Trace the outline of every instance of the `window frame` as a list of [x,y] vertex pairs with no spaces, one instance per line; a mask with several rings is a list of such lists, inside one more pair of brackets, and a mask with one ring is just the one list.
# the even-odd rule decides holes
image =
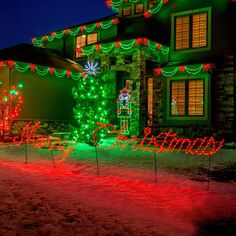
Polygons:
[[[128,5],[123,8],[122,9],[122,16],[126,17],[127,16],[131,16],[132,14],[132,5]],[[124,13],[125,8],[126,9],[129,8],[130,9],[130,13],[126,15]]]
[[[170,80],[170,85],[169,90],[170,88],[169,94],[170,92],[169,105],[169,116],[174,117],[200,117],[204,116],[205,110],[205,94],[206,96],[205,87],[204,78],[197,78],[191,79],[187,78],[189,79],[174,80]],[[190,115],[189,112],[189,82],[191,81],[195,81],[198,80],[203,81],[203,102],[204,100],[203,114],[201,115]],[[184,92],[185,97],[184,95],[185,100],[184,107],[184,115],[172,115],[171,112],[171,107],[172,89],[172,83],[178,81],[185,81]]]
[[[211,105],[210,75],[206,73],[200,73],[196,75],[181,75],[172,77],[168,77],[166,78],[165,89],[164,87],[165,94],[164,107],[166,107],[165,111],[164,112],[164,119],[163,124],[170,125],[168,124],[175,125],[181,125],[206,124],[210,124],[211,122],[210,117],[211,119],[211,108],[210,103]],[[193,80],[203,80],[204,86],[203,84],[204,90],[203,96],[204,98],[204,104],[203,115],[191,115],[177,116],[171,115],[171,81],[191,81]],[[185,101],[186,101],[188,105],[188,97],[185,97]],[[186,103],[185,106],[187,106]]]
[[[211,7],[208,7],[204,8],[197,9],[181,12],[173,13],[171,16],[171,52],[174,53],[180,53],[184,52],[189,53],[201,51],[207,51],[211,50],[211,27],[212,23],[211,22],[212,16],[211,11]],[[203,47],[199,47],[193,48],[192,45],[192,37],[193,39],[192,30],[192,19],[194,14],[200,14],[203,13],[207,13],[207,45]],[[175,46],[176,40],[176,19],[179,17],[183,17],[185,16],[190,16],[190,20],[189,39],[189,48],[185,49],[180,49],[176,50],[176,44]]]
[[[139,2],[141,3],[136,3],[134,6],[134,12],[136,15],[144,13],[144,3],[143,3]],[[142,5],[143,9],[141,12],[137,12],[137,7],[138,5]]]
[[[77,38],[79,37],[83,37],[83,35],[85,35],[85,45],[81,47],[92,45],[98,43],[100,39],[100,33],[96,31],[95,32],[87,34],[83,33],[83,34],[80,34],[75,37],[75,51],[74,49],[75,53],[75,59],[81,58],[84,56],[77,56],[77,50],[76,52],[77,46]],[[92,34],[97,34],[97,42],[91,43],[92,44],[88,44],[88,36]]]

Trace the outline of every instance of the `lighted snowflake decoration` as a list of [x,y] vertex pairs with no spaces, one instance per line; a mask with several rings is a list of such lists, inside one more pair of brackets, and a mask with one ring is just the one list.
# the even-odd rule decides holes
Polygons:
[[87,61],[87,62],[84,67],[84,72],[89,75],[96,75],[98,74],[100,69],[98,63],[99,62],[93,62]]

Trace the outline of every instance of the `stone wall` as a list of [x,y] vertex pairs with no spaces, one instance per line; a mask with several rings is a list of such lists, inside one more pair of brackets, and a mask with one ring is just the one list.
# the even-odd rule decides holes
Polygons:
[[[71,128],[70,127],[73,122],[55,121],[44,121],[37,130],[37,134],[42,134],[46,136],[50,134],[62,132],[70,132],[71,130]],[[22,131],[29,121],[23,120],[17,120],[13,122],[11,133],[13,136],[17,135],[17,136],[21,135]],[[33,125],[38,121],[32,121],[32,127]]]
[[221,136],[229,140],[235,139],[235,118],[236,120],[235,113],[236,106],[235,101],[235,87],[234,89],[235,83],[235,76],[234,59],[234,55],[229,55],[225,57],[223,65],[216,79],[216,92],[214,97],[212,103],[216,103],[215,107],[215,114],[213,114],[213,127],[215,135]]

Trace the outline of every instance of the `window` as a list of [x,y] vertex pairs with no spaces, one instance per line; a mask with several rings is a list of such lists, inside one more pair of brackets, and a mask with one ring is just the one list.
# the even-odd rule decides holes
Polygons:
[[172,80],[170,84],[170,95],[171,93],[170,102],[170,115],[173,116],[203,116],[204,114],[204,80],[202,79],[197,79],[193,80]]
[[86,45],[86,35],[81,35],[83,36],[78,36],[77,39],[77,43],[76,44],[77,48],[82,47]]
[[127,16],[131,15],[131,6],[130,6],[123,8],[123,16]]
[[[84,46],[96,43],[98,40],[98,33],[91,33],[93,34],[85,35],[81,35],[77,37],[76,42],[76,49],[78,49],[84,47]],[[76,50],[76,58],[83,56],[81,55],[83,54],[79,51],[81,50]]]
[[173,31],[174,29],[174,47],[176,51],[181,50],[201,48],[205,48],[209,46],[210,42],[210,15],[211,13],[210,8],[203,8],[205,9],[200,9],[189,12],[179,13],[173,15],[174,19],[173,20],[174,26]]
[[89,34],[87,37],[87,45],[89,45],[97,42],[98,40],[98,34],[96,33],[92,33],[94,34]]
[[147,118],[148,122],[148,126],[152,126],[153,122],[153,78],[148,78],[148,82],[147,80],[148,86],[148,120]]
[[135,13],[137,14],[145,12],[144,11],[144,7],[143,3],[139,4],[136,4],[135,7]]

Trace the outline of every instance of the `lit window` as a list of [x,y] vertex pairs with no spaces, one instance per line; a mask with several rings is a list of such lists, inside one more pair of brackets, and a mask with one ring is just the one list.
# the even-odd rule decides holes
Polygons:
[[207,13],[203,13],[201,14],[194,14],[193,16],[193,20],[192,25],[193,23],[192,47],[195,48],[203,47],[207,46]]
[[78,36],[77,39],[77,45],[76,43],[77,48],[82,47],[86,45],[86,35],[81,35],[83,36]]
[[123,9],[123,16],[127,16],[131,15],[131,7],[129,6],[124,8]]
[[184,16],[186,17],[178,17],[176,20],[176,38],[175,42],[176,44],[175,46],[176,50],[187,49],[189,48],[189,28],[190,30],[189,23],[189,16]]
[[188,15],[182,16],[177,16],[175,19],[175,49],[178,50],[188,49],[192,48],[196,48],[207,47],[208,41],[208,15],[207,11],[202,13],[196,13]]
[[204,114],[204,81],[199,79],[197,80],[187,80],[171,81],[171,88],[170,86],[171,91],[170,106],[171,111],[170,112],[171,116],[203,116]]
[[152,126],[153,122],[153,78],[148,78],[148,126]]
[[[76,42],[76,49],[82,48],[82,47],[86,45],[86,35],[80,35],[82,36],[78,36]],[[82,55],[81,51],[80,50],[76,50],[76,58],[81,57]]]
[[142,4],[136,4],[135,7],[135,13],[137,14],[145,12],[144,11],[144,5]]
[[89,34],[87,37],[87,45],[93,44],[97,42],[98,40],[98,34],[96,33],[92,33],[94,34]]

